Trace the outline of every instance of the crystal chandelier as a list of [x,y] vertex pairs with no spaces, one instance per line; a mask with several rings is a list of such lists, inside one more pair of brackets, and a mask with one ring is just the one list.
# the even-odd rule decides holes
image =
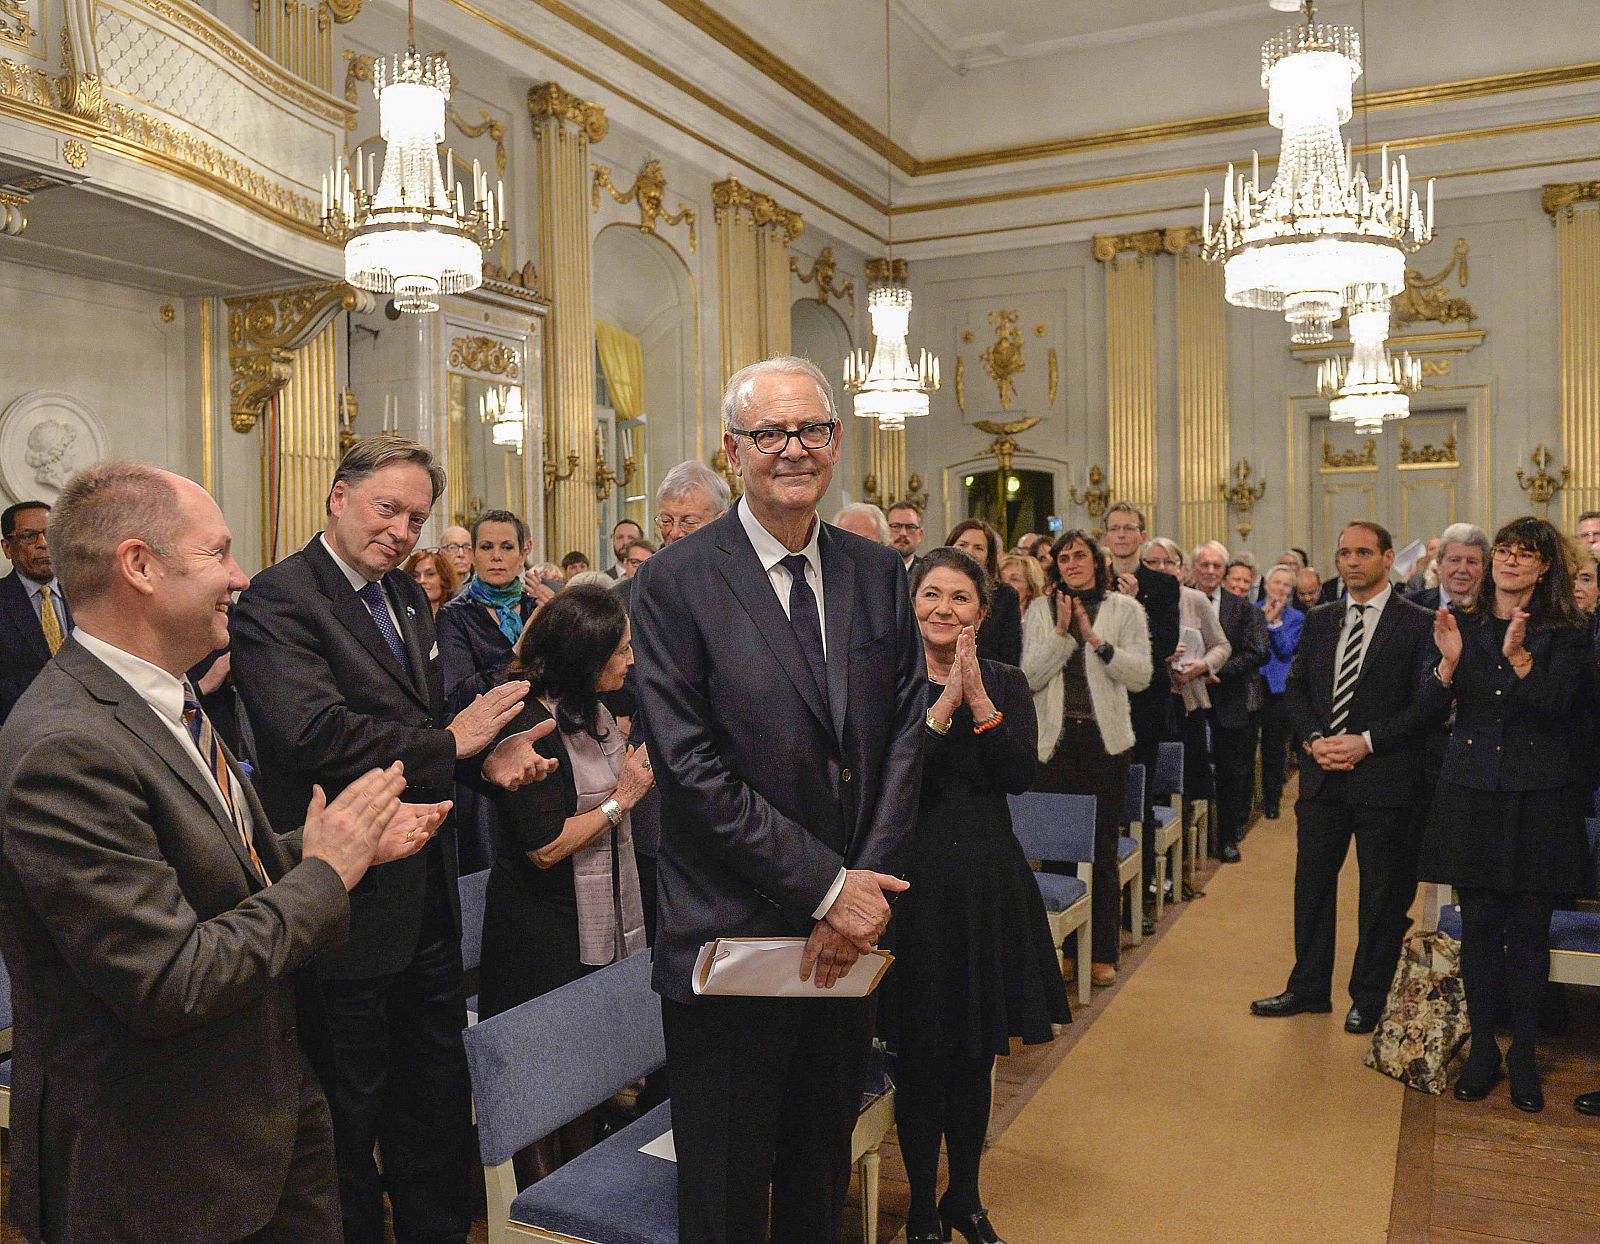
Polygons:
[[1388,300],[1404,288],[1405,255],[1422,247],[1433,235],[1433,186],[1428,182],[1425,212],[1412,188],[1404,155],[1392,165],[1383,147],[1380,183],[1375,190],[1341,138],[1340,127],[1352,117],[1352,86],[1361,73],[1360,35],[1351,27],[1315,23],[1312,2],[1306,0],[1304,24],[1268,40],[1262,47],[1262,84],[1269,93],[1269,121],[1284,132],[1276,176],[1263,191],[1257,155],[1248,180],[1229,165],[1218,225],[1212,228],[1210,192],[1205,197],[1203,255],[1225,264],[1225,297],[1236,306],[1284,312],[1296,343],[1317,344],[1331,340],[1331,326],[1346,307]]
[[458,181],[452,182],[453,154],[447,150],[442,174],[437,147],[444,141],[446,106],[451,90],[451,73],[443,55],[420,56],[416,50],[411,1],[407,4],[408,51],[389,62],[377,57],[373,67],[373,87],[380,111],[380,133],[386,147],[379,179],[373,157],[356,158],[353,173],[341,157],[323,181],[321,231],[331,240],[344,243],[346,282],[375,294],[391,295],[399,311],[417,313],[437,311],[441,295],[465,292],[482,284],[483,251],[503,238],[503,184],[491,191],[488,178],[474,160],[470,199]]
[[[868,276],[872,279],[868,299],[868,310],[875,342],[870,358],[864,349],[853,350],[844,360],[843,387],[854,396],[853,407],[855,415],[877,419],[884,430],[904,429],[906,419],[929,414],[929,395],[940,387],[939,360],[925,349],[919,351],[915,365],[907,342],[912,295],[906,284],[906,261],[893,258],[892,168],[886,154],[886,206],[889,258],[868,263]],[[892,144],[892,108],[890,22],[889,0],[885,0],[885,52],[886,138]]]
[[1352,423],[1359,434],[1380,434],[1385,423],[1408,418],[1410,411],[1410,394],[1420,387],[1422,378],[1420,361],[1405,353],[1394,359],[1385,347],[1390,325],[1390,306],[1386,301],[1359,305],[1350,312],[1352,354],[1348,362],[1339,356],[1323,360],[1318,369],[1318,391],[1330,400],[1330,421]]
[[495,387],[480,398],[479,412],[480,420],[490,425],[492,444],[522,454],[526,421],[521,389],[518,385],[507,388]]

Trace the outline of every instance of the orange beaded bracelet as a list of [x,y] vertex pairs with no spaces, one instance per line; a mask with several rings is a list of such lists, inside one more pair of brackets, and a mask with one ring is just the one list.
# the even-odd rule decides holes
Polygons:
[[973,731],[974,735],[978,735],[990,730],[1000,725],[1003,721],[1003,712],[997,710],[992,717],[980,724],[974,726]]

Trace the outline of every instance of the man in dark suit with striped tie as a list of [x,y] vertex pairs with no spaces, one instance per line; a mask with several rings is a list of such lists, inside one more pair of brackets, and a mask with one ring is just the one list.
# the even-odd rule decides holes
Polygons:
[[1344,1022],[1347,1032],[1366,1033],[1375,1027],[1396,966],[1416,883],[1424,746],[1436,714],[1422,703],[1417,689],[1435,660],[1431,614],[1403,600],[1387,581],[1395,554],[1390,534],[1376,523],[1352,522],[1340,535],[1337,558],[1345,599],[1310,610],[1286,685],[1286,709],[1302,746],[1295,890],[1295,964],[1284,993],[1252,1003],[1253,1014],[1272,1017],[1331,1010],[1338,876],[1354,836],[1360,873],[1358,945],[1349,988],[1352,1004]]

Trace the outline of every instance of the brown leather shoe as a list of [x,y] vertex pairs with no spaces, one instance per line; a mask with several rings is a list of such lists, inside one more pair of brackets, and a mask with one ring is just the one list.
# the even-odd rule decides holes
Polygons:
[[1117,970],[1114,965],[1103,963],[1093,963],[1091,973],[1091,982],[1093,986],[1102,987],[1113,985],[1117,979]]

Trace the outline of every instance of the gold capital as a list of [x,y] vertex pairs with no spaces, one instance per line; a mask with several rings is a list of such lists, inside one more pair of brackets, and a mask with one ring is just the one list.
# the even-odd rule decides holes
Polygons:
[[1180,255],[1202,241],[1202,230],[1194,226],[1179,226],[1160,229],[1152,229],[1122,234],[1096,235],[1093,240],[1092,251],[1095,261],[1112,263],[1120,254],[1131,253],[1143,258],[1161,254]]
[[312,338],[341,310],[373,311],[377,303],[372,295],[342,282],[329,285],[317,285],[224,299],[228,312],[231,422],[236,432],[247,433],[255,427],[263,406],[286,387],[292,377],[294,352]]
[[768,228],[784,234],[788,242],[793,242],[802,235],[804,228],[801,213],[782,207],[771,196],[747,188],[735,177],[713,184],[712,197],[715,219],[719,224],[730,214],[736,224],[743,213],[748,215],[755,228]]
[[865,274],[870,284],[891,283],[905,284],[908,274],[907,260],[900,258],[878,257],[867,260],[865,267]]
[[1579,202],[1600,201],[1600,181],[1546,184],[1543,188],[1541,204],[1544,211],[1554,219],[1559,213],[1570,210]]
[[528,103],[530,114],[535,122],[550,120],[570,124],[580,129],[591,144],[600,142],[608,133],[609,125],[602,106],[584,100],[551,81],[536,85],[529,90]]

